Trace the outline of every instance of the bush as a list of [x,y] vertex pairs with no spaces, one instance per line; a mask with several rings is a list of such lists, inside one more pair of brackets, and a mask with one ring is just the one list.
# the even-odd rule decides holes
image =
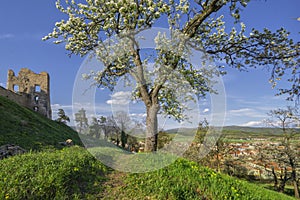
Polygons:
[[0,163],[0,199],[80,199],[100,193],[99,188],[101,189],[101,184],[103,181],[103,175],[107,168],[99,162],[84,149],[79,147],[72,147],[61,150],[52,150],[36,153],[32,152],[2,160]]

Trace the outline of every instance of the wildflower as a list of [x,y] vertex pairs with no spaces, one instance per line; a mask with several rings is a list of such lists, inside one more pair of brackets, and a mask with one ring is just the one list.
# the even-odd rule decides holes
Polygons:
[[75,167],[73,169],[74,172],[79,171],[79,168]]

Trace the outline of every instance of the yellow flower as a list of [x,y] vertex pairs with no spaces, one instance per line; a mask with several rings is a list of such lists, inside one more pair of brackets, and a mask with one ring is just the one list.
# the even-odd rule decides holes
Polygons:
[[7,193],[5,196],[5,199],[9,199],[9,195]]
[[75,167],[74,166],[73,171],[77,172],[75,171],[79,171],[79,168]]

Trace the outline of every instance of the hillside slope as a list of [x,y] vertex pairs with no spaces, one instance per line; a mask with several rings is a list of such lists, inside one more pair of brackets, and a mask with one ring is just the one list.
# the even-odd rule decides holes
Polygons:
[[123,174],[119,172],[115,172],[110,175],[110,180],[104,184],[104,190],[102,199],[108,200],[125,199],[137,200],[144,199],[159,200],[163,199],[168,200],[178,200],[182,199],[187,200],[267,200],[293,200],[294,198],[287,195],[266,189],[261,186],[238,179],[224,174],[218,173],[208,168],[200,166],[197,163],[189,161],[185,159],[179,159],[170,165],[162,169],[156,171],[144,173]]
[[185,159],[179,159],[165,168],[156,171],[144,173],[124,173],[110,169],[105,166],[92,156],[86,149],[78,147],[72,147],[53,151],[31,152],[6,159],[0,161],[0,168],[5,170],[0,171],[0,199],[87,199],[94,200],[98,199],[117,200],[139,200],[143,199],[160,200],[178,200],[182,199],[187,200],[221,200],[225,199],[230,200],[294,200],[295,198],[287,196],[283,194],[268,190],[261,187],[223,174],[217,173],[212,170]]
[[76,131],[65,125],[51,120],[26,108],[22,107],[15,103],[1,96],[0,97],[0,146],[6,144],[13,144],[18,145],[25,149],[30,150],[28,149],[38,150],[42,149],[47,146],[53,146],[57,148],[61,146],[58,142],[63,142],[67,139],[72,139],[74,143],[78,145],[82,145],[81,141]]

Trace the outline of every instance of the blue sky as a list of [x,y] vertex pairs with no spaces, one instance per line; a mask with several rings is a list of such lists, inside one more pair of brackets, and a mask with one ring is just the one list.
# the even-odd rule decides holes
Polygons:
[[[71,117],[72,113],[72,95],[74,82],[77,72],[85,58],[77,56],[69,57],[63,45],[54,45],[50,41],[44,42],[41,38],[51,32],[56,21],[60,21],[65,16],[56,9],[54,0],[2,0],[0,10],[0,84],[4,87],[6,82],[8,69],[12,69],[17,73],[21,68],[26,67],[31,69],[37,73],[46,71],[50,74],[51,80],[51,102],[55,119],[57,108],[63,108]],[[266,113],[271,109],[288,105],[283,96],[275,98],[276,90],[272,90],[271,86],[268,82],[269,74],[267,70],[251,70],[248,72],[242,72],[232,69],[228,69],[228,75],[223,77],[226,91],[227,103],[226,120],[225,125],[246,125],[250,126],[261,125],[261,121],[267,117]],[[300,16],[300,0],[269,0],[265,1],[253,0],[242,13],[242,20],[246,25],[248,31],[253,27],[260,30],[266,27],[273,30],[283,27],[291,32],[291,36],[295,41],[299,41],[300,21],[295,20]],[[111,109],[110,100],[111,96],[108,94],[102,95],[101,90],[97,90],[97,105],[102,106],[98,113],[103,115]],[[282,81],[280,86],[288,86],[286,82]],[[141,111],[131,114],[144,115]],[[228,20],[228,29],[231,23]]]

